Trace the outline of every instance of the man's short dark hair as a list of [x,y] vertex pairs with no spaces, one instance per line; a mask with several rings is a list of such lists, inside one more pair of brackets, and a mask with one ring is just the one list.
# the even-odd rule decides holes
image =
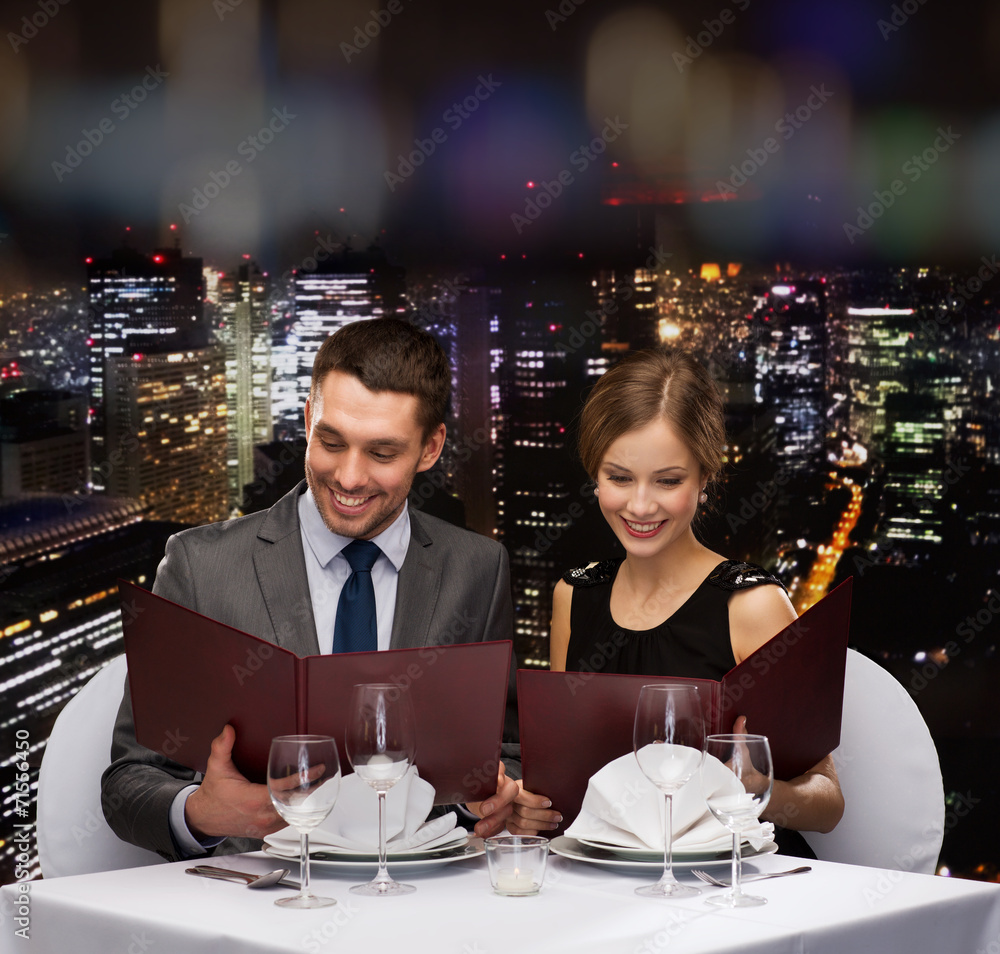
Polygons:
[[425,439],[445,420],[450,392],[451,374],[447,358],[439,343],[428,333],[401,319],[388,317],[357,321],[344,326],[325,340],[316,355],[312,373],[310,399],[314,404],[327,373],[337,370],[355,377],[370,391],[411,394],[418,399],[418,415]]

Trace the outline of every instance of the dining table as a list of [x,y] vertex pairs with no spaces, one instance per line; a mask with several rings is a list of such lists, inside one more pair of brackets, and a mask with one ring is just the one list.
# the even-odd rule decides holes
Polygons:
[[[298,878],[298,863],[258,852],[34,881],[0,888],[0,951],[39,954],[271,954],[278,952],[447,952],[451,954],[491,954],[507,949],[522,954],[565,952],[604,954],[705,954],[723,952],[774,954],[1000,954],[1000,884],[772,855],[757,856],[743,866],[746,874],[810,865],[810,872],[746,885],[745,890],[767,898],[763,906],[725,909],[705,902],[725,889],[700,883],[692,874],[693,865],[677,867],[678,879],[702,888],[700,896],[675,900],[639,898],[634,889],[659,877],[656,868],[591,863],[551,852],[540,893],[518,898],[493,893],[484,856],[474,853],[446,864],[389,864],[392,875],[417,887],[414,893],[394,898],[352,895],[350,886],[370,879],[375,866],[312,862],[311,873],[313,892],[337,899],[334,906],[304,910],[278,907],[272,902],[294,890],[280,885],[256,891],[235,883],[190,876],[185,870],[196,863],[209,863],[260,874],[285,866]],[[719,863],[709,869],[718,877],[729,877],[729,864]]]

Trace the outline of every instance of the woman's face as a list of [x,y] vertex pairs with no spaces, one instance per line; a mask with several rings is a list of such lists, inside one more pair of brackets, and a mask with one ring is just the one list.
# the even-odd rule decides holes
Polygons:
[[626,433],[610,445],[601,463],[597,477],[597,494],[602,513],[628,553],[644,557],[658,554],[689,533],[704,483],[699,464],[690,449],[662,417],[643,427]]

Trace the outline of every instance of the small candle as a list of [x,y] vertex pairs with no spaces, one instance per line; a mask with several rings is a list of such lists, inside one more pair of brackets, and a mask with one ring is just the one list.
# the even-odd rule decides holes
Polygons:
[[496,887],[498,891],[506,893],[525,893],[534,892],[535,886],[532,877],[533,872],[529,870],[524,870],[516,868],[501,868],[497,874]]

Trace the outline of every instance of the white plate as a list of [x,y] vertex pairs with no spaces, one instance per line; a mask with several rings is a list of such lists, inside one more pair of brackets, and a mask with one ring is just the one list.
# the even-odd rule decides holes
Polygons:
[[[469,836],[467,841],[454,845],[423,851],[388,854],[386,863],[392,867],[409,867],[441,865],[464,859],[478,857],[486,853],[482,838]],[[358,853],[314,851],[310,850],[310,864],[325,867],[354,869],[369,868],[378,864],[378,853]],[[299,854],[280,852],[269,846],[264,846],[264,852],[287,861],[299,861]]]
[[[550,843],[550,850],[554,853],[571,859],[599,865],[637,868],[662,869],[663,863],[662,853],[654,853],[625,848],[613,849],[593,846],[564,835],[554,838]],[[731,852],[674,852],[673,863],[675,868],[705,867],[715,865],[729,865],[731,861]],[[745,845],[742,857],[746,860],[776,852],[778,848],[777,843],[771,842],[758,852]]]

